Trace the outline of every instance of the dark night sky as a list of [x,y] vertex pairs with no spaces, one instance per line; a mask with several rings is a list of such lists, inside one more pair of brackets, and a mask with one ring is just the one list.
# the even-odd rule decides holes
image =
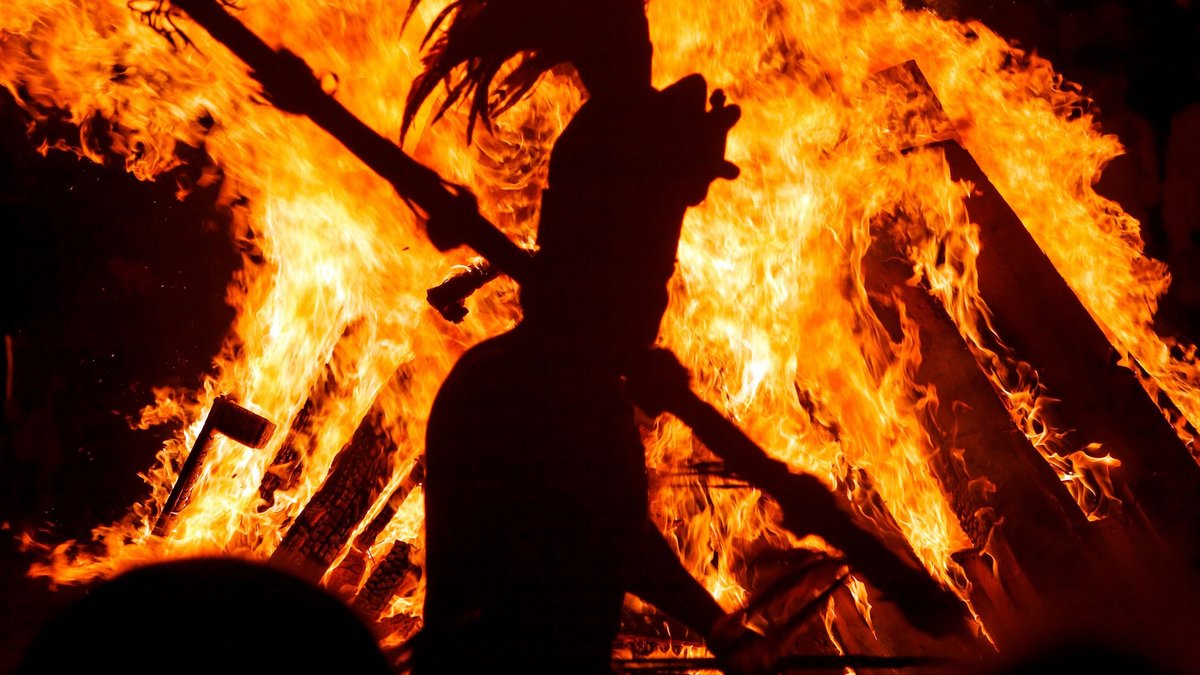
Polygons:
[[[6,93],[0,96],[0,276],[4,289],[0,313],[0,332],[12,337],[18,359],[16,392],[0,425],[0,522],[11,531],[52,520],[64,534],[80,535],[90,526],[115,519],[145,489],[138,476],[173,429],[131,432],[126,418],[152,400],[151,385],[197,385],[218,348],[233,314],[224,304],[225,289],[239,259],[211,190],[196,192],[184,203],[175,199],[175,177],[142,184],[123,172],[119,160],[105,168],[60,152],[42,158],[26,136],[23,118]],[[1095,92],[1102,116],[1131,147],[1150,145],[1159,165],[1116,168],[1101,190],[1117,199],[1130,192],[1125,184],[1152,170],[1162,178],[1173,116],[1200,100],[1197,8],[1184,0],[1085,1],[1081,0],[911,0],[951,15],[978,17],[1001,33],[1049,57],[1068,77]],[[48,598],[19,580],[26,563],[8,536],[0,536],[0,673],[11,665],[12,647],[27,639],[28,625],[39,622]],[[1176,263],[1176,271],[1190,276],[1190,259],[1171,251],[1154,198],[1141,198],[1126,209],[1142,215],[1150,254]],[[1162,313],[1164,329],[1197,335],[1196,307],[1173,295]]]

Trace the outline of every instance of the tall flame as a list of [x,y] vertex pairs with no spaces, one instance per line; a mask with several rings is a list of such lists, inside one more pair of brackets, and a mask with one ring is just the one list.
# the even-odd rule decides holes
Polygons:
[[[744,109],[729,142],[729,157],[744,169],[739,180],[715,184],[706,202],[688,213],[662,339],[693,370],[700,395],[726,409],[764,448],[793,465],[839,484],[854,472],[869,476],[913,550],[936,575],[951,579],[950,553],[970,545],[927,466],[932,445],[916,414],[937,392],[914,398],[910,374],[921,357],[913,329],[899,345],[886,339],[870,309],[860,267],[873,220],[884,214],[913,213],[932,236],[911,253],[920,273],[968,335],[987,312],[974,280],[978,238],[963,205],[971,187],[955,182],[932,153],[897,154],[906,133],[929,139],[939,122],[920,114],[931,102],[914,99],[905,118],[874,73],[915,58],[960,137],[1119,350],[1145,368],[1147,384],[1167,392],[1189,422],[1200,423],[1200,372],[1191,349],[1156,336],[1151,327],[1157,300],[1169,283],[1165,267],[1143,256],[1137,222],[1091,190],[1100,170],[1123,149],[1078,110],[1083,100],[1043,59],[1020,50],[983,26],[904,9],[900,0],[655,0],[649,4],[657,86],[699,71]],[[412,215],[391,188],[313,124],[266,105],[240,62],[182,16],[177,22],[195,45],[178,48],[139,22],[124,0],[9,0],[0,11],[0,81],[36,121],[61,112],[81,130],[71,150],[100,162],[114,150],[137,177],[150,180],[178,164],[182,145],[203,149],[221,171],[223,195],[247,254],[227,298],[239,312],[211,377],[199,391],[165,390],[143,414],[144,423],[182,422],[186,430],[165,446],[145,477],[152,491],[123,521],[95,528],[94,545],[31,543],[45,550],[33,573],[61,582],[82,582],[152,560],[203,552],[266,558],[328,473],[334,457],[372,405],[381,407],[397,445],[396,478],[421,453],[426,415],[442,378],[465,348],[516,323],[515,285],[502,279],[478,295],[464,324],[448,325],[425,305],[423,294],[469,254],[441,255],[429,245]],[[398,138],[404,96],[419,67],[419,39],[439,8],[425,2],[407,31],[394,1],[354,0],[337,3],[251,0],[238,17],[269,43],[293,49],[337,87],[335,97],[386,137]],[[550,77],[473,146],[465,145],[461,116],[424,127],[409,149],[417,158],[476,191],[486,216],[529,244],[550,149],[584,96],[568,72]],[[744,599],[743,558],[749,544],[762,537],[787,544],[753,489],[714,489],[686,477],[686,464],[704,457],[682,424],[665,418],[646,431],[649,463],[658,476],[652,508],[690,569],[729,607]],[[218,441],[172,536],[152,538],[151,526],[214,397],[227,393],[286,429],[328,362],[343,385],[324,401],[300,481],[263,509],[257,489],[285,434],[260,451]],[[375,545],[420,538],[420,490],[416,490]],[[1008,394],[1013,410],[1036,408],[1036,381]],[[88,134],[95,117],[113,123],[110,140]],[[418,612],[411,597],[392,612]]]

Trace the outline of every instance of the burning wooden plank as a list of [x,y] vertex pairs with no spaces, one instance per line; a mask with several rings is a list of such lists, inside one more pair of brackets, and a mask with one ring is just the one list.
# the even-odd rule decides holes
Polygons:
[[381,563],[375,568],[367,582],[354,600],[354,607],[373,619],[378,617],[397,595],[410,595],[415,591],[422,575],[422,568],[413,561],[413,546],[403,541],[396,541]]
[[977,261],[981,293],[993,314],[993,322],[999,337],[1037,370],[1040,380],[1058,401],[1054,412],[1077,448],[1095,442],[1122,463],[1117,478],[1159,533],[1191,557],[1200,554],[1200,467],[1115,349],[1095,321],[970,154],[958,144],[946,142],[936,146],[945,156],[953,178],[973,183],[975,190],[965,204],[972,221],[978,224],[982,248]]
[[397,513],[414,488],[424,482],[424,464],[422,455],[413,465],[406,476],[392,492],[379,512],[354,539],[347,554],[331,573],[327,584],[330,589],[342,591],[351,596],[362,582],[362,578],[366,571],[371,547]]
[[276,426],[268,420],[236,404],[225,396],[216,399],[181,469],[180,474],[155,524],[154,535],[161,536],[168,534],[175,518],[189,502],[192,490],[200,475],[202,465],[211,447],[214,432],[252,448],[261,448],[267,444]]
[[291,567],[304,576],[313,579],[320,578],[334,561],[370,508],[379,497],[391,478],[393,468],[392,459],[397,447],[384,425],[384,413],[377,403],[363,419],[353,436],[336,458],[328,477],[291,526],[279,547],[272,556],[272,561]]
[[1041,588],[1049,592],[1068,580],[1064,577],[1081,544],[1076,533],[1087,521],[1052,470],[1014,423],[945,310],[925,289],[907,283],[912,274],[911,265],[885,237],[878,237],[863,260],[867,288],[873,293],[873,310],[896,340],[902,332],[897,308],[901,303],[909,320],[915,322],[924,359],[913,376],[916,385],[936,387],[939,404],[925,407],[923,423],[936,447],[931,463],[966,534],[980,547],[998,537],[1011,546],[1022,572],[1037,580]]
[[750,576],[747,587],[752,589],[750,599],[741,611],[750,625],[763,627],[767,642],[777,654],[809,654],[838,655],[842,651],[830,634],[827,623],[828,596],[832,589],[844,583],[847,573],[843,560],[803,549],[788,551],[766,551],[755,558],[749,566]]
[[617,651],[626,650],[635,658],[645,658],[655,654],[672,653],[678,654],[684,648],[698,649],[704,646],[704,639],[668,615],[646,608],[635,611],[627,605],[622,612],[619,631],[616,642]]
[[884,135],[879,141],[892,153],[958,138],[957,130],[916,62],[909,60],[901,64],[879,71],[866,81],[862,107],[866,109],[882,106],[883,110],[874,115],[875,119],[888,120],[880,129]]
[[317,416],[321,400],[314,395],[318,389],[324,389],[323,381],[316,386],[289,427],[287,436],[265,473],[259,486],[258,493],[262,501],[256,509],[264,511],[274,505],[276,491],[294,488],[303,471],[304,461],[311,452],[312,445],[315,441],[314,430],[314,417]]
[[[1082,449],[1094,443],[1119,460],[1128,493],[1150,521],[1194,556],[1197,544],[1194,538],[1200,510],[1200,470],[1130,369],[1119,366],[1119,356],[1094,320],[968,152],[962,148],[933,91],[912,62],[878,73],[868,88],[892,113],[895,141],[889,149],[927,147],[944,154],[953,179],[970,181],[976,191],[965,201],[969,218],[980,227],[981,250],[977,261],[980,291],[992,314],[991,323],[1002,343],[1035,369],[1039,381],[1055,399],[1048,422],[1065,431],[1065,445]],[[967,403],[956,417],[958,426],[947,426],[935,419],[930,427],[935,439],[943,429],[942,442],[964,437],[963,419],[975,418],[971,425],[981,424],[974,437],[1000,439],[1003,416],[983,414],[983,409],[955,392],[977,392],[976,403],[988,397],[985,389],[961,380],[967,361],[950,357],[952,350],[936,346],[931,339],[956,347],[960,357],[965,350],[939,308],[931,308],[929,296],[904,284],[905,269],[894,270],[893,286],[903,295],[909,314],[921,324],[921,341],[926,357],[921,369],[936,382],[943,409],[948,399]],[[964,493],[951,500],[958,505],[973,503],[962,488],[990,490],[994,486],[977,480],[985,477],[993,483],[1013,478],[995,473],[1003,455],[986,454],[991,464],[947,482],[953,492]],[[1023,534],[1002,540],[1014,561],[1027,558]],[[1019,454],[1040,483],[1049,489],[1047,477],[1026,446]],[[1057,511],[1067,514],[1072,531],[1084,533],[1071,509],[1062,504],[1062,490],[1052,490]],[[960,469],[941,458],[940,476],[953,475]],[[877,277],[884,263],[877,255],[873,266]],[[996,443],[1027,445],[1014,438]],[[963,525],[978,543],[979,532]],[[967,466],[980,458],[964,455]],[[1005,518],[1006,528],[1014,529],[1013,518]],[[973,368],[968,379],[978,380]]]
[[[986,552],[978,547],[957,552],[952,556],[970,585],[968,592],[973,610],[982,620],[991,641],[1002,650],[1010,646],[1018,647],[1028,638],[1026,617],[1045,611],[1046,605],[1018,568],[1002,540],[993,540]],[[999,570],[1006,571],[1003,579],[998,574]]]

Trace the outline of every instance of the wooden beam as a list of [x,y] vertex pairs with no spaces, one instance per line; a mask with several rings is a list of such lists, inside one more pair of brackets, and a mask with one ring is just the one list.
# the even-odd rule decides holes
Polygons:
[[384,414],[378,403],[363,419],[353,436],[336,457],[328,477],[288,530],[282,542],[271,558],[272,562],[281,564],[312,580],[320,579],[342,550],[370,508],[379,498],[390,480],[393,469],[393,456],[397,448],[384,426]]
[[916,385],[936,388],[938,403],[924,408],[922,422],[935,446],[929,465],[942,486],[964,530],[977,546],[987,546],[992,538],[999,537],[1014,551],[1017,562],[1043,592],[1055,592],[1063,583],[1070,583],[1082,542],[1077,534],[1087,521],[1051,468],[1016,426],[944,308],[924,288],[908,284],[913,268],[886,233],[879,234],[863,260],[864,277],[875,313],[895,341],[902,335],[898,306],[918,328],[922,355],[920,366],[912,376]]
[[331,589],[349,596],[354,594],[358,589],[366,572],[370,549],[394,517],[413,489],[424,481],[424,464],[423,455],[415,461],[405,477],[392,492],[379,512],[353,540],[346,555],[329,576],[327,586]]
[[1122,464],[1112,472],[1116,483],[1126,488],[1158,533],[1192,561],[1200,559],[1200,467],[1130,369],[1120,365],[1120,357],[1096,322],[970,154],[954,141],[932,145],[945,155],[953,179],[969,181],[976,187],[966,204],[970,219],[979,226],[982,248],[977,261],[981,294],[992,312],[994,325],[1001,339],[1035,369],[1052,397],[1061,400],[1055,407],[1061,428],[1074,430],[1067,436],[1077,448],[1096,441]]
[[355,598],[353,607],[372,619],[378,617],[398,594],[410,595],[415,592],[423,571],[413,560],[413,548],[407,542],[396,540],[382,562],[373,571],[367,582]]

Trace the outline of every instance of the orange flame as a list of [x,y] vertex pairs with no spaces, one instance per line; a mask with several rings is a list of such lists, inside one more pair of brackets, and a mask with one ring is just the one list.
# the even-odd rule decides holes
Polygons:
[[[974,263],[980,244],[963,205],[968,193],[929,152],[900,157],[893,150],[947,133],[927,98],[902,104],[872,74],[912,58],[918,61],[954,128],[1119,350],[1146,370],[1147,384],[1167,392],[1189,421],[1200,424],[1200,373],[1192,348],[1176,349],[1150,328],[1156,302],[1168,284],[1166,268],[1144,256],[1136,222],[1090,188],[1105,164],[1122,150],[1087,117],[1071,115],[1081,101],[1045,60],[1011,46],[984,26],[903,9],[900,0],[655,0],[649,4],[657,85],[700,71],[745,110],[729,141],[729,157],[744,169],[738,181],[715,184],[706,203],[688,212],[663,340],[693,370],[698,393],[727,410],[769,452],[834,484],[853,470],[866,472],[917,556],[937,575],[952,580],[950,554],[969,545],[925,463],[932,449],[915,411],[937,395],[914,400],[909,374],[921,357],[913,329],[899,346],[878,337],[859,269],[875,216],[904,210],[933,233],[912,259],[968,337],[988,311],[978,294]],[[512,325],[518,319],[513,283],[503,279],[476,296],[466,323],[449,326],[424,305],[424,291],[469,257],[436,253],[393,190],[311,123],[264,105],[241,63],[181,17],[195,48],[177,49],[140,23],[121,0],[9,0],[0,11],[0,81],[36,121],[59,109],[82,130],[73,152],[104,162],[87,121],[100,116],[114,124],[114,148],[134,175],[149,180],[176,165],[180,145],[203,148],[221,170],[238,233],[262,258],[248,256],[227,297],[239,312],[211,377],[199,391],[161,391],[141,423],[185,422],[186,431],[166,445],[145,475],[151,494],[119,522],[95,528],[90,545],[40,543],[41,559],[31,573],[61,582],[81,582],[161,558],[209,552],[265,559],[328,473],[335,454],[373,403],[382,406],[397,444],[396,477],[422,451],[425,417],[444,374],[465,348]],[[336,97],[386,137],[398,138],[404,95],[418,69],[419,38],[439,7],[425,2],[406,32],[394,2],[366,0],[332,3],[251,0],[239,18],[269,43],[289,47],[337,86]],[[529,244],[550,147],[585,96],[568,73],[545,79],[531,98],[499,119],[494,134],[465,146],[461,117],[425,127],[410,149],[417,158],[475,191],[487,216]],[[220,440],[170,538],[151,537],[151,526],[214,397],[227,393],[286,429],[349,323],[357,324],[339,375],[348,384],[326,402],[300,482],[260,512],[257,488],[285,434],[257,452]],[[744,600],[741,556],[757,538],[788,543],[753,489],[708,489],[696,480],[672,478],[655,486],[653,510],[690,569],[730,608]],[[702,453],[680,423],[664,418],[647,431],[648,463],[660,475],[673,475]],[[415,490],[375,545],[376,560],[391,541],[419,539],[421,498]],[[1041,394],[1033,377],[997,379],[1019,420],[1036,419]],[[1108,462],[1071,450],[1064,479]],[[1027,423],[1034,442],[1053,449],[1056,431]],[[396,601],[388,613],[418,613],[420,596]]]

